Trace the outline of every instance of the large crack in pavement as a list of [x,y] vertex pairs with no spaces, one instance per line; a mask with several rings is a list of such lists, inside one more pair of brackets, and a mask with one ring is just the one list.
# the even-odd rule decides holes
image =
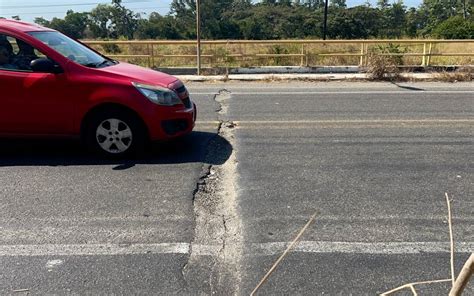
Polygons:
[[[216,111],[218,115],[219,124],[216,136],[209,141],[206,163],[203,167],[203,173],[196,187],[193,200],[195,220],[195,230],[194,239],[191,244],[189,259],[183,269],[183,274],[191,293],[196,294],[219,295],[238,295],[240,284],[240,263],[242,255],[242,229],[237,200],[237,164],[234,131],[235,124],[227,119],[228,104],[232,94],[226,90],[221,90],[213,97],[219,106]],[[222,157],[221,162],[215,160]]]

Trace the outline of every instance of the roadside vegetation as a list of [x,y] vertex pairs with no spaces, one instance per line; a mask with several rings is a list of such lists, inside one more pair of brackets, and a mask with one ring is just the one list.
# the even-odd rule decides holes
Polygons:
[[[424,38],[428,37],[443,38],[468,39],[474,38],[473,3],[469,0],[442,1],[436,0],[425,0],[418,8],[407,8],[401,0],[392,3],[388,0],[379,0],[375,8],[368,3],[354,7],[347,7],[346,0],[330,0],[328,16],[328,39],[407,38]],[[201,0],[202,12],[202,35],[204,39],[250,39],[254,40],[277,39],[318,39],[322,37],[322,29],[324,9],[324,0],[265,0],[254,3],[250,0]],[[135,13],[124,7],[121,0],[112,0],[110,4],[98,4],[91,12],[80,13],[69,10],[64,18],[54,18],[50,20],[36,17],[36,23],[58,30],[74,38],[81,39],[165,39],[173,40],[192,39],[196,38],[195,23],[195,0],[173,0],[170,14],[164,15],[153,13],[146,15]]]
[[[286,44],[278,43],[272,44],[203,44],[202,49],[202,65],[206,68],[223,68],[271,66],[307,66],[311,67],[328,66],[356,66],[361,64],[360,55],[361,45],[357,43],[335,44],[328,43],[314,44]],[[107,55],[153,55],[154,58],[139,57],[129,58],[119,57],[117,58],[145,66],[161,68],[176,67],[196,67],[196,44],[151,45],[141,44],[101,44],[91,46]],[[368,54],[362,60],[362,66],[367,66],[372,53],[417,54],[423,53],[423,42],[411,44],[371,44],[366,46],[363,51]],[[450,44],[432,44],[431,53],[465,53],[474,52],[474,43],[454,43]],[[472,65],[474,61],[474,56],[431,56],[430,65]],[[398,65],[408,69],[422,65],[422,56],[402,56],[395,57]],[[301,54],[305,56],[271,56],[275,54]],[[326,55],[324,54],[343,54],[342,56]]]
[[[424,39],[429,38],[452,39],[474,39],[474,21],[472,0],[443,1],[425,0],[418,8],[407,8],[401,0],[391,3],[387,0],[379,0],[375,7],[368,3],[354,7],[347,7],[345,0],[330,0],[328,19],[328,38],[344,40],[359,39]],[[202,10],[202,37],[209,40],[228,39],[255,40],[305,39],[321,39],[324,9],[324,0],[265,0],[257,2],[249,0],[201,0]],[[192,40],[196,37],[195,24],[195,0],[173,0],[169,15],[161,15],[155,12],[148,15],[138,14],[126,8],[120,0],[112,0],[110,4],[99,4],[89,12],[76,12],[69,10],[64,18],[35,18],[36,23],[58,30],[73,38],[87,40]],[[221,68],[261,66],[342,66],[375,64],[375,52],[402,53],[423,53],[423,44],[397,45],[370,45],[365,48],[366,55],[362,61],[357,55],[333,56],[323,54],[357,54],[361,52],[360,43],[348,44],[247,44],[203,45],[202,62],[204,67]],[[133,63],[151,67],[182,67],[195,66],[195,45],[127,45],[105,44],[93,46],[98,50],[108,55],[150,55],[154,58],[133,58],[117,57]],[[430,53],[465,53],[474,52],[474,43],[462,44],[433,44]],[[449,56],[432,56],[430,64],[443,65],[473,65],[473,57]],[[394,63],[401,66],[421,65],[421,56],[394,57]],[[289,54],[294,56],[269,56],[273,54]],[[379,58],[379,64],[384,60],[393,60],[389,58]],[[294,55],[304,53],[304,57]]]

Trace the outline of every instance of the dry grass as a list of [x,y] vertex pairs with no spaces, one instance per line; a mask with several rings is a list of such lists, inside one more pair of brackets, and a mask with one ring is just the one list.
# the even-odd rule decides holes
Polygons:
[[384,56],[378,55],[373,52],[368,54],[368,59],[367,72],[369,79],[374,80],[395,80],[400,77],[399,63],[396,58],[389,56]]
[[469,82],[474,80],[474,70],[472,66],[467,66],[469,67],[462,67],[456,70],[457,71],[450,72],[444,71],[436,74],[435,76],[437,81],[450,82]]
[[[353,66],[359,65],[361,61],[359,56],[325,56],[320,54],[360,54],[361,50],[360,44],[352,44],[242,44],[214,45],[204,44],[202,50],[202,67],[245,67],[278,66]],[[194,67],[196,63],[195,57],[164,57],[164,55],[194,55],[196,51],[195,45],[156,45],[152,47],[148,45],[125,45],[109,46],[93,45],[94,48],[108,55],[116,54],[129,55],[152,55],[156,57],[151,61],[147,58],[118,58],[144,66],[165,67]],[[431,47],[432,54],[441,53],[474,53],[474,42],[466,43],[436,44]],[[455,57],[444,56],[430,58],[430,65],[474,65],[474,57]],[[423,44],[403,44],[398,47],[402,52],[419,54],[423,52]],[[422,65],[422,56],[406,56],[401,59],[401,65]],[[306,56],[279,57],[257,56],[263,54],[302,54]],[[381,45],[373,44],[364,49],[369,53]],[[368,56],[362,60],[364,66],[368,64]]]

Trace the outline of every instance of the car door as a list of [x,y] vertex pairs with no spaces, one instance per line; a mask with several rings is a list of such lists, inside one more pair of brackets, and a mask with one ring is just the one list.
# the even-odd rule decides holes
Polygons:
[[[7,65],[0,65],[0,134],[7,134],[52,135],[66,135],[72,133],[73,117],[73,110],[72,101],[68,100],[69,95],[67,75],[63,72],[58,74],[48,73],[36,73],[29,69],[20,69],[15,67],[14,59],[18,51],[17,39],[13,36],[0,33],[0,40],[7,40],[13,49],[12,62]],[[45,57],[40,51],[34,50],[38,57]]]

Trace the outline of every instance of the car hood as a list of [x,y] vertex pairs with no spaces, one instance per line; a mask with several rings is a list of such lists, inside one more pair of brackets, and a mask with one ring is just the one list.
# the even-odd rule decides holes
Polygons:
[[119,76],[123,79],[129,80],[133,82],[137,82],[165,87],[177,84],[178,79],[168,74],[137,66],[131,64],[125,63],[120,62],[120,63],[112,66],[101,68],[96,70],[112,74]]

